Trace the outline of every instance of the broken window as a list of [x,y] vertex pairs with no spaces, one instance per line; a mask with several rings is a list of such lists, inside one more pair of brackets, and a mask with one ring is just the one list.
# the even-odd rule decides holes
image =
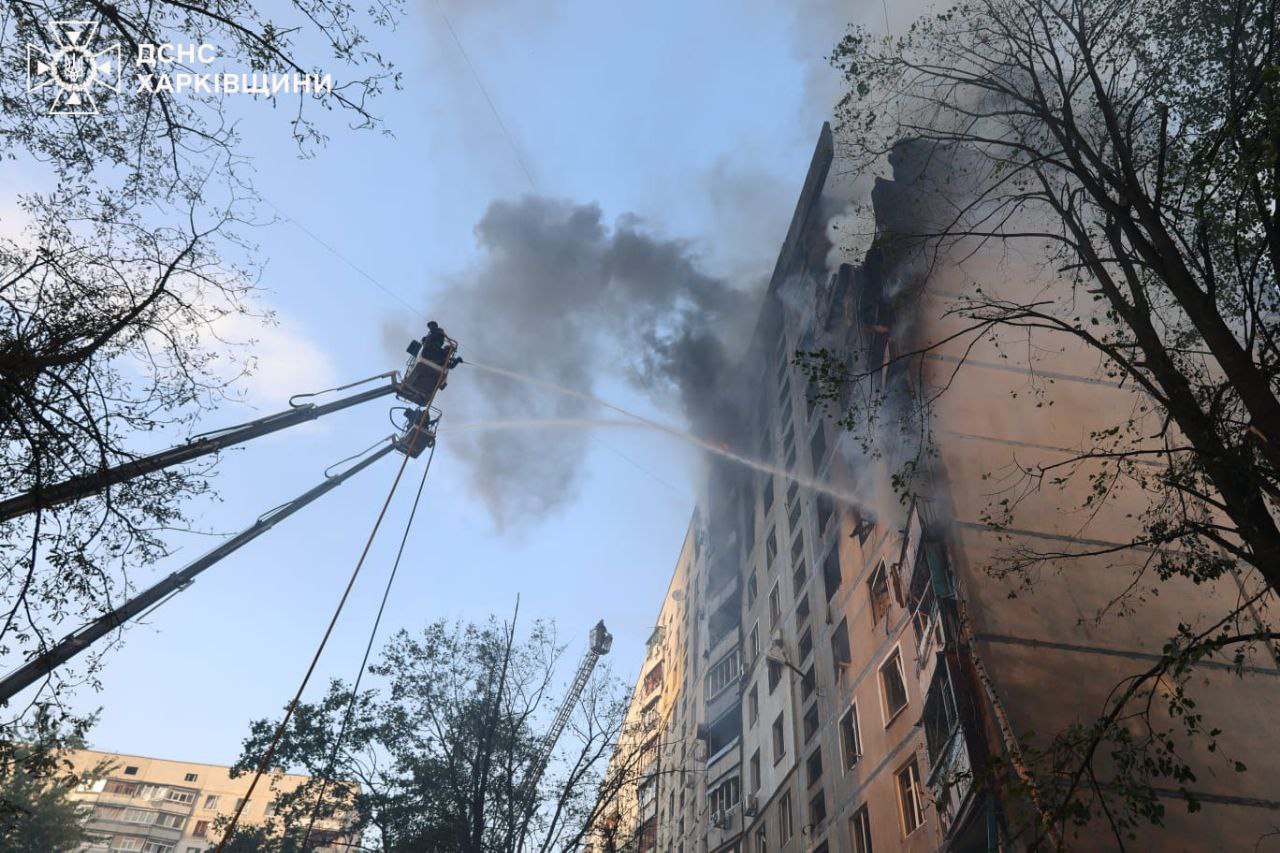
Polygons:
[[663,663],[660,661],[646,674],[643,685],[644,689],[644,694],[647,695],[661,686],[663,675]]
[[807,568],[802,558],[797,564],[793,572],[793,591],[796,596],[800,595],[804,586],[807,576]]
[[852,511],[853,524],[850,536],[858,538],[861,544],[865,544],[869,536],[874,532],[875,526],[875,518],[870,512],[864,509],[856,509]]
[[715,756],[738,739],[741,729],[741,710],[740,703],[735,703],[732,708],[712,723],[708,728],[708,756]]
[[807,782],[810,787],[815,784],[822,778],[823,768],[821,750],[820,748],[812,753],[806,761]]
[[920,786],[920,779],[917,761],[913,758],[897,775],[898,795],[903,834],[907,836],[924,823],[922,792]]
[[905,707],[908,701],[900,650],[896,649],[880,668],[881,691],[884,705],[884,717],[886,725]]
[[853,840],[853,853],[873,853],[869,815],[867,807],[863,806],[853,816],[850,821],[850,827]]
[[882,560],[867,582],[870,601],[873,624],[878,624],[886,615],[890,601],[888,573],[884,562]]
[[855,766],[862,754],[857,706],[854,702],[841,718],[839,727],[842,753],[845,769],[851,769]]
[[820,492],[816,497],[817,524],[819,533],[821,534],[825,533],[830,520],[834,513],[834,501],[830,495]]
[[930,766],[935,766],[942,759],[942,754],[959,722],[952,688],[946,664],[940,665],[930,687],[923,714],[923,724],[930,761]]
[[802,721],[803,737],[806,744],[814,737],[818,730],[820,721],[817,704],[815,702],[806,712]]
[[836,627],[831,638],[831,643],[834,677],[839,683],[841,669],[851,663],[851,652],[847,616]]
[[819,790],[814,797],[810,800],[809,811],[809,822],[813,825],[819,825],[826,817],[825,791]]
[[830,601],[841,585],[841,575],[838,549],[833,546],[829,551],[823,563],[823,577],[826,599]]
[[775,689],[780,680],[782,672],[782,665],[778,662],[767,658],[767,670],[769,689],[771,694]]

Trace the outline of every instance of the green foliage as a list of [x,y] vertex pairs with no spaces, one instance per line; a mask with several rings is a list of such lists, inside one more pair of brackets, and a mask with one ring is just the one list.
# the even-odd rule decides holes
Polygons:
[[[552,674],[563,650],[548,625],[537,623],[524,641],[516,641],[512,628],[492,620],[483,625],[434,622],[414,637],[402,630],[387,643],[379,662],[368,670],[385,685],[356,695],[336,680],[320,703],[299,705],[273,759],[277,765],[297,768],[313,778],[295,791],[277,794],[277,815],[268,831],[272,844],[300,851],[318,801],[323,803],[319,815],[342,814],[384,853],[572,848],[597,806],[600,779],[625,715],[625,695],[610,678],[597,676],[589,686],[559,747],[560,759],[535,787],[527,776],[559,697]],[[276,721],[256,720],[233,773],[253,772],[275,733]],[[339,749],[335,749],[349,705],[352,709]],[[248,837],[245,849],[261,841]]]

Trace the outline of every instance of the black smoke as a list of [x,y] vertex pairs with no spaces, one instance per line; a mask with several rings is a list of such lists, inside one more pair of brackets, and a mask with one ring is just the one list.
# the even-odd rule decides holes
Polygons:
[[[756,301],[748,294],[705,271],[692,243],[656,235],[638,218],[624,215],[610,226],[598,206],[531,196],[515,201],[494,201],[475,229],[481,257],[475,267],[457,278],[433,306],[432,313],[460,343],[464,358],[524,373],[577,390],[592,392],[604,379],[620,377],[660,399],[677,399],[693,431],[715,441],[729,437],[738,419],[729,382],[737,356],[731,343],[744,338]],[[562,504],[575,493],[585,453],[586,431],[505,430],[449,434],[448,446],[469,464],[472,486],[500,526],[532,520]],[[449,421],[552,419],[608,416],[584,401],[479,371],[460,368],[447,389]]]

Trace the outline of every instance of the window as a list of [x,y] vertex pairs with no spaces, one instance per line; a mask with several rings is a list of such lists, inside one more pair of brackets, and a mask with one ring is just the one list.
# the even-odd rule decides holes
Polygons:
[[758,593],[757,578],[753,569],[747,583],[747,602],[748,606],[753,605]]
[[192,833],[196,837],[206,837],[210,822],[206,820],[196,821]]
[[766,541],[766,570],[771,573],[777,553],[777,539],[775,530],[771,529]]
[[710,724],[708,731],[708,756],[715,756],[738,740],[741,732],[741,703],[735,703],[728,711]]
[[[773,490],[774,486],[772,475],[767,475],[762,494],[763,506],[763,510],[766,515],[769,512],[772,506],[774,494]],[[770,453],[767,451],[762,454],[763,458],[768,458]]]
[[143,839],[132,836],[116,836],[111,843],[110,847],[111,851],[138,851],[142,849]]
[[748,711],[748,727],[754,726],[757,723],[759,715],[759,707],[758,686],[753,684],[748,694],[748,699],[747,703]]
[[919,772],[916,760],[913,758],[897,775],[897,783],[900,814],[904,836],[910,834],[924,822]]
[[738,803],[740,798],[740,785],[739,776],[733,775],[718,785],[708,794],[708,805],[711,811],[727,811]]
[[191,846],[186,848],[186,853],[203,853],[202,848],[198,847]]
[[811,459],[814,472],[816,473],[820,470],[825,459],[826,452],[825,431],[820,423],[811,440]]
[[888,577],[885,564],[882,560],[867,583],[873,619],[873,623],[878,623],[886,615],[889,605],[889,594]]
[[138,766],[126,766],[123,771],[124,775],[137,775],[139,770]]
[[784,844],[791,839],[794,833],[791,792],[787,791],[783,795],[778,804],[777,810],[780,834],[780,838]]
[[646,674],[643,685],[643,692],[646,696],[661,686],[663,675],[663,666],[661,660]]
[[132,797],[137,795],[139,788],[137,783],[124,782],[112,780],[107,783],[104,790],[105,793]]
[[794,563],[793,578],[793,591],[796,596],[800,595],[803,589],[807,576],[807,568],[803,559]]
[[815,500],[816,504],[817,524],[819,534],[825,533],[830,520],[834,514],[834,501],[831,496],[823,492],[819,492],[816,496]]
[[862,753],[857,707],[854,702],[840,719],[840,730],[841,746],[845,769],[852,769],[857,763]]
[[851,663],[851,652],[847,616],[836,626],[830,640],[831,644],[834,679],[839,682],[842,669]]
[[873,853],[868,808],[864,806],[853,815],[850,821],[850,830],[852,838],[853,853]]
[[795,620],[797,631],[800,627],[806,621],[810,613],[810,609],[808,596],[803,594],[798,596],[799,600],[796,609],[796,618]]
[[782,671],[782,665],[777,661],[766,659],[769,689],[771,695],[780,681]]
[[780,593],[776,583],[770,592],[769,601],[770,629],[776,628],[781,614]]
[[748,655],[749,661],[754,661],[759,654],[760,650],[759,634],[758,623],[751,627],[752,628],[748,638]]
[[740,669],[740,654],[737,648],[734,648],[719,661],[711,667],[706,676],[706,694],[709,699],[717,695],[727,687],[736,682]]
[[800,663],[803,663],[809,656],[812,653],[813,647],[812,633],[811,628],[806,627],[799,641],[798,647]]
[[175,789],[170,789],[166,794],[165,798],[169,801],[184,804],[190,804],[195,802],[196,798],[196,793],[188,791],[184,791]]
[[804,742],[807,744],[813,737],[816,733],[819,727],[819,714],[816,702],[807,711],[803,719],[803,730]]
[[853,527],[851,533],[851,538],[855,537],[859,539],[860,544],[865,544],[870,535],[874,532],[875,526],[875,518],[869,513],[863,510],[854,510],[853,515]]
[[784,715],[780,713],[774,722],[772,728],[772,739],[774,764],[777,764],[785,756],[786,750],[784,723]]
[[958,723],[958,717],[948,672],[945,665],[939,666],[925,702],[923,717],[923,724],[931,767],[936,766]]
[[820,789],[810,801],[809,808],[809,823],[815,826],[823,822],[826,818],[825,792]]
[[900,650],[896,648],[889,658],[880,666],[880,677],[884,716],[886,727],[907,704],[908,700],[904,678]]
[[174,853],[175,845],[152,841],[147,841],[142,848],[143,853]]
[[829,602],[841,586],[841,575],[838,551],[837,547],[832,547],[823,562],[823,571],[824,591]]
[[789,485],[786,496],[786,504],[788,508],[798,505],[799,487],[799,483],[793,480]]
[[807,699],[815,692],[816,686],[816,677],[815,664],[811,664],[803,675],[800,683],[802,701]]
[[181,829],[185,824],[185,816],[176,814],[162,813],[156,814],[155,825],[168,828]]
[[749,773],[750,791],[754,793],[760,790],[761,784],[761,770],[760,753],[758,748],[751,757],[749,764]]
[[244,798],[237,798],[236,803],[235,809],[240,811],[243,807],[247,807],[249,801]]
[[822,754],[820,748],[812,753],[806,761],[807,781],[809,786],[813,786],[821,779],[823,771]]
[[[789,523],[789,529],[794,532],[800,532],[800,525],[801,503],[798,501],[792,504],[788,517]],[[797,554],[802,548],[802,542],[798,541],[793,546],[793,556]]]
[[790,387],[789,376],[786,375],[784,369],[779,396],[779,407],[789,398],[790,392]]
[[183,781],[190,782],[196,782],[198,778],[198,774],[194,773],[186,773]]
[[754,853],[767,853],[768,848],[767,825],[763,820],[756,829]]
[[122,819],[125,822],[141,824],[150,824],[154,822],[157,814],[156,812],[135,808],[129,808],[124,811]]
[[204,801],[203,808],[206,810],[212,810],[216,809],[218,802],[218,795],[207,795]]

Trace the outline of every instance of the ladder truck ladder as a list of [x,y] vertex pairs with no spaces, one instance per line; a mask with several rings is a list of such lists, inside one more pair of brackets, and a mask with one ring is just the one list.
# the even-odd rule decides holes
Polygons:
[[580,662],[571,685],[548,730],[544,736],[524,782],[521,799],[526,805],[525,824],[535,811],[537,786],[549,763],[554,747],[562,734],[600,658],[609,653],[613,639],[601,619],[590,631],[588,649]]

